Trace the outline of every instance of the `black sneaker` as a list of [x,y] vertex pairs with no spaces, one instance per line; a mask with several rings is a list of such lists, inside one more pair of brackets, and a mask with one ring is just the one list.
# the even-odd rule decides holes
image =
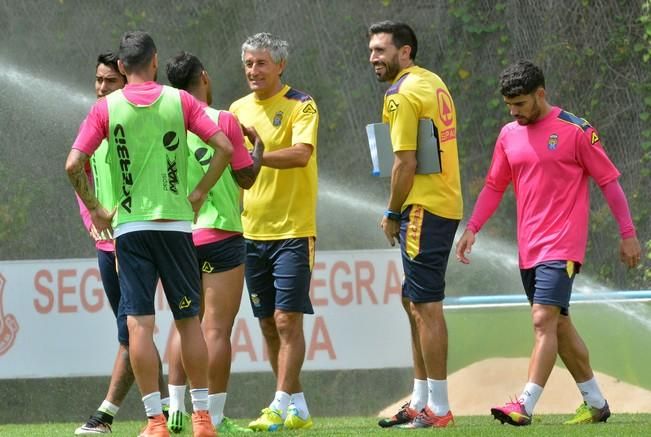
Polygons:
[[[98,411],[92,416],[89,419],[83,426],[78,427],[75,431],[75,435],[84,435],[103,434],[107,434],[112,433],[111,427],[112,417],[106,414]],[[110,417],[110,422],[106,417]]]
[[379,427],[387,428],[411,422],[419,413],[415,409],[411,408],[409,402],[402,406],[400,410],[392,417],[383,419],[378,422]]

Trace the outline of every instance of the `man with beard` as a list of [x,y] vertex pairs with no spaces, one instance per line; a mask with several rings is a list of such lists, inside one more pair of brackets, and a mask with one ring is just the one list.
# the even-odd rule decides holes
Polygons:
[[[456,136],[456,116],[454,104],[445,83],[435,74],[416,65],[417,41],[414,31],[407,24],[385,21],[369,26],[370,62],[379,81],[392,83],[384,96],[383,121],[388,123],[394,154],[394,163],[392,168],[390,197],[380,225],[391,245],[400,244],[404,274],[402,301],[411,325],[412,354],[414,365],[414,387],[411,400],[393,417],[379,421],[381,427],[399,426],[409,428],[446,427],[454,422],[448,403],[447,370],[448,338],[442,303],[445,296],[445,272],[455,233],[463,213]],[[431,120],[441,149],[441,172],[434,174],[416,174],[417,161],[416,157],[419,118]]]
[[[99,407],[86,423],[76,429],[75,435],[111,433],[113,420],[134,381],[133,371],[129,363],[128,346],[128,334],[126,314],[118,312],[121,296],[115,259],[114,243],[110,235],[99,235],[92,223],[89,212],[81,200],[77,197],[82,218],[85,227],[95,242],[99,269],[103,287],[112,310],[117,320],[119,348],[115,360],[108,390],[105,398]],[[97,59],[95,79],[95,90],[98,100],[116,90],[121,89],[126,85],[126,77],[119,72],[117,54],[110,51],[99,54]],[[108,152],[108,144],[105,139],[90,159],[90,163],[85,170],[97,196],[103,204],[112,205],[112,197],[110,168],[105,159]],[[167,388],[160,374],[159,387],[164,404],[167,398]]]
[[[456,246],[456,259],[466,264],[477,233],[497,208],[508,185],[512,182],[517,206],[517,225],[519,264],[523,286],[530,302],[535,340],[529,368],[528,380],[518,400],[491,409],[492,415],[503,423],[519,426],[531,424],[533,411],[559,355],[576,382],[584,400],[568,424],[605,422],[610,415],[610,409],[600,390],[590,366],[588,350],[569,317],[569,307],[573,281],[583,262],[587,243],[589,210],[589,175],[598,184],[618,224],[621,238],[620,260],[631,269],[639,263],[641,251],[625,195],[618,181],[619,173],[602,148],[598,133],[587,121],[548,103],[546,99],[545,80],[541,69],[529,61],[519,61],[502,72],[500,83],[503,99],[515,121],[504,126],[497,139],[491,165],[485,182],[465,231]],[[504,341],[508,341],[509,332],[504,332]]]
[[[148,425],[140,435],[144,437],[169,437],[158,385],[159,374],[158,361],[153,336],[155,328],[155,297],[156,285],[159,277],[181,338],[183,359],[190,382],[193,408],[193,436],[198,437],[216,437],[208,411],[207,351],[198,315],[200,308],[200,281],[195,250],[192,243],[191,225],[211,189],[229,163],[232,153],[232,145],[219,126],[206,115],[200,103],[188,93],[156,83],[158,64],[157,49],[150,35],[140,30],[124,33],[120,42],[118,68],[127,79],[127,86],[98,100],[84,121],[66,161],[66,169],[70,182],[87,209],[97,232],[114,231],[120,286],[129,334],[129,356],[148,419]],[[115,207],[102,205],[90,187],[83,167],[105,138],[110,147],[107,160],[110,164]],[[193,190],[188,191],[187,170],[188,149],[185,130],[192,131],[217,151],[213,156],[204,175]]]

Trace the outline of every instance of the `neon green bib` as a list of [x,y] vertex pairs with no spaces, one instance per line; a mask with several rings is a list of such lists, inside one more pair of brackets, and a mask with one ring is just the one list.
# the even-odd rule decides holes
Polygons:
[[122,90],[115,91],[107,96],[109,119],[109,150],[113,191],[118,209],[114,221],[113,226],[135,221],[168,220],[178,220],[189,221],[193,219],[193,213],[191,205],[187,199],[187,165],[188,149],[184,118],[179,91],[165,85],[160,95],[151,105],[134,105],[124,97]]
[[[218,181],[209,192],[208,197],[201,210],[196,224],[193,225],[193,229],[212,228],[242,233],[239,201],[240,189],[233,175],[230,164],[225,170]],[[214,149],[206,144],[193,133],[188,132],[187,141],[190,154],[188,161],[188,187],[191,191],[203,176],[214,153]],[[220,112],[207,106],[204,112],[218,124]]]
[[94,188],[95,194],[101,205],[108,210],[111,211],[115,206],[114,194],[111,181],[111,172],[109,158],[109,150],[108,143],[105,139],[90,158],[90,162],[94,183]]

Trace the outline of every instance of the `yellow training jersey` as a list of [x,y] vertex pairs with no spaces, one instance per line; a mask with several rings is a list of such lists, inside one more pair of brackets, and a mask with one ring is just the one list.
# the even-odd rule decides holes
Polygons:
[[316,236],[317,168],[317,133],[319,117],[316,104],[310,96],[286,85],[279,92],[266,100],[260,100],[252,93],[234,102],[228,110],[235,114],[244,126],[254,126],[264,143],[266,153],[290,147],[298,143],[312,144],[313,152],[306,167],[286,169],[275,169],[263,165],[253,186],[248,190],[244,190],[242,221],[245,238],[256,240],[273,240]]
[[411,66],[401,71],[385,94],[383,110],[383,122],[388,122],[390,126],[390,133],[394,151],[417,150],[418,119],[425,118],[433,120],[438,136],[441,152],[441,164],[442,170],[441,174],[415,175],[413,185],[401,209],[413,204],[422,205],[427,211],[442,217],[452,219],[462,219],[463,211],[456,134],[456,113],[453,101],[445,84],[436,74],[417,66]]

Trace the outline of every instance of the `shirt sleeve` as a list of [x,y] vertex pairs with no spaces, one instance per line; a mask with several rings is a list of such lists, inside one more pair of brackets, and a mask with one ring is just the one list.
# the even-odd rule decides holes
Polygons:
[[300,143],[309,144],[316,149],[317,145],[317,141],[319,117],[318,109],[314,100],[310,99],[298,106],[294,113],[292,125],[292,145]]
[[492,159],[488,172],[485,183],[486,186],[491,188],[496,191],[500,192],[504,192],[512,181],[512,176],[511,167],[504,149],[504,138],[506,134],[504,130],[502,130],[496,141]]
[[399,93],[385,96],[384,109],[385,116],[390,128],[390,134],[394,152],[399,151],[410,151],[417,150],[418,118],[419,111],[406,95]]
[[483,226],[493,214],[498,207],[504,194],[504,191],[497,191],[488,186],[484,186],[478,197],[471,216],[468,222],[467,228],[476,234],[480,231]]
[[232,113],[225,111],[221,111],[219,118],[219,125],[225,134],[229,139],[233,145],[233,151],[230,164],[233,170],[239,170],[253,165],[253,161],[245,145],[244,138],[239,121],[237,119]]
[[627,200],[619,181],[616,179],[612,181],[600,187],[600,188],[613,215],[619,226],[621,239],[631,238],[636,236],[636,231],[631,216]]
[[180,90],[180,95],[185,121],[186,129],[197,135],[201,140],[205,142],[221,130],[217,124],[206,114],[201,103],[186,91]]
[[577,143],[577,159],[580,164],[595,181],[600,187],[618,178],[621,174],[607,155],[601,144],[599,135],[594,128],[590,126],[584,131],[580,131]]
[[80,126],[77,136],[71,148],[81,151],[90,157],[100,145],[105,138],[108,138],[108,106],[106,101],[103,97],[95,103],[86,117]]

